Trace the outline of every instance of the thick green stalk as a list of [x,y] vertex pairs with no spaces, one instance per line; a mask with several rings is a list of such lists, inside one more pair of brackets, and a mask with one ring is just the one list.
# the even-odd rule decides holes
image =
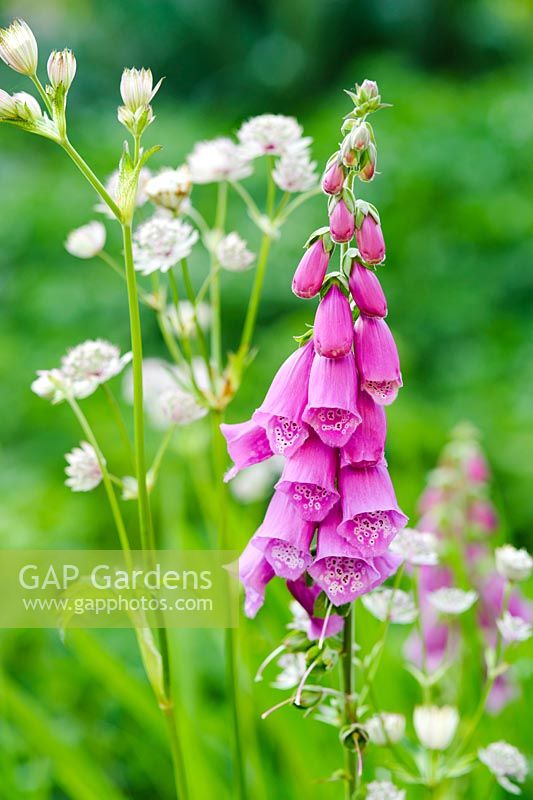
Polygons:
[[71,144],[69,140],[65,139],[61,144],[62,147],[96,191],[108,206],[118,220],[122,222],[122,213],[120,209],[101,182],[81,156]]
[[265,277],[271,243],[271,237],[265,233],[262,239],[260,249],[254,280],[246,315],[238,353],[242,361],[244,361],[249,351],[253,337],[261,295]]
[[[353,696],[354,686],[353,646],[355,629],[354,606],[353,603],[345,620],[343,635],[342,668],[342,678],[344,698],[344,720],[346,726],[355,723]],[[353,800],[357,784],[357,767],[356,754],[351,748],[345,747],[345,800]]]
[[106,397],[123,443],[130,459],[131,463],[134,464],[134,454],[127,429],[124,422],[119,405],[114,394],[106,382],[102,386],[102,390]]

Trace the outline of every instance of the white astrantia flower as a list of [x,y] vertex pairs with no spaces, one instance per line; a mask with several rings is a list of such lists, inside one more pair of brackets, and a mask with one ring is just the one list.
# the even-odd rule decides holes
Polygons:
[[65,458],[68,464],[64,471],[68,477],[65,483],[73,492],[86,492],[91,490],[98,486],[102,479],[102,473],[98,459],[95,450],[89,443],[82,441],[79,447],[75,447],[72,451],[66,454]]
[[516,747],[504,741],[500,741],[489,744],[486,748],[478,750],[478,758],[490,771],[494,775],[500,786],[510,793],[516,795],[521,794],[521,789],[512,782],[522,783],[526,780],[528,769],[526,758]]
[[119,348],[105,340],[98,339],[96,340],[88,340],[69,350],[66,356],[62,358],[61,372],[70,383],[74,397],[79,398],[84,398],[90,395],[101,385],[120,373],[131,360],[131,353],[129,352],[121,356]]
[[272,687],[283,690],[287,690],[298,686],[307,667],[305,654],[300,651],[295,653],[284,653],[277,661],[277,665],[281,668],[281,672],[277,675],[275,679],[271,684]]
[[188,223],[162,213],[157,213],[135,230],[133,241],[134,268],[145,276],[158,270],[166,272],[183,259],[189,256],[194,245],[198,240],[198,232]]
[[167,419],[169,424],[183,425],[187,425],[207,415],[207,408],[200,405],[192,393],[183,390],[178,387],[166,390],[160,397],[159,402],[162,416]]
[[390,546],[391,551],[401,556],[404,560],[413,565],[422,566],[433,566],[437,564],[439,560],[438,551],[438,539],[434,533],[405,528],[397,533]]
[[366,800],[405,800],[406,794],[405,790],[397,788],[395,785],[388,781],[373,781],[367,785]]
[[220,239],[215,248],[215,255],[221,267],[229,271],[238,272],[247,270],[251,265],[255,259],[255,254],[247,249],[247,242],[236,232],[232,232]]
[[104,247],[106,239],[106,230],[104,225],[98,221],[92,221],[87,224],[73,230],[69,233],[64,244],[66,250],[72,255],[81,259],[87,259],[92,258],[102,251]]
[[454,738],[459,722],[459,715],[456,707],[446,706],[441,707],[433,706],[417,706],[414,711],[413,722],[416,733],[423,746],[432,750],[444,750],[448,748]]
[[362,603],[369,612],[379,620],[385,621],[389,615],[391,623],[400,624],[410,624],[417,618],[418,612],[415,602],[410,594],[400,589],[382,588],[361,596]]
[[34,35],[27,23],[21,19],[16,19],[6,28],[0,29],[0,58],[11,68],[17,72],[29,76],[36,74],[38,62],[38,46]]
[[34,393],[43,398],[50,400],[54,405],[66,399],[69,395],[74,396],[71,383],[60,369],[54,369],[50,370],[37,370],[38,377],[31,383],[31,389]]
[[16,103],[13,97],[9,93],[2,89],[0,89],[0,119],[15,119],[18,115]]
[[291,193],[302,192],[306,191],[312,188],[317,184],[318,178],[316,171],[316,162],[311,160],[308,150],[292,152],[290,150],[282,156],[276,163],[272,173],[272,177],[277,186],[283,191]]
[[266,498],[271,490],[272,484],[280,477],[283,467],[283,456],[275,456],[271,458],[253,465],[245,470],[240,471],[230,482],[229,487],[232,494],[239,502],[245,504],[252,503]]
[[33,96],[26,92],[22,91],[23,92],[16,92],[12,97],[16,107],[17,117],[28,122],[34,122],[42,118],[43,114],[39,102]]
[[[148,196],[145,191],[147,183],[152,177],[152,173],[150,169],[144,167],[140,170],[137,188],[137,193],[135,199],[135,207],[142,207],[148,200]],[[119,173],[116,169],[107,179],[105,185],[106,190],[113,200],[117,201],[119,177]],[[98,202],[93,209],[114,220],[114,215],[105,202]]]
[[496,624],[504,641],[508,643],[516,643],[526,641],[532,636],[533,630],[532,626],[526,621],[520,617],[514,616],[507,610],[502,618],[498,619]]
[[390,743],[397,743],[404,737],[405,733],[406,722],[405,718],[402,714],[390,713],[380,713],[364,721],[363,725],[367,732],[372,743],[380,746],[384,746]]
[[241,146],[226,137],[221,137],[211,140],[201,141],[196,144],[187,158],[187,162],[193,184],[204,184],[223,181],[235,181],[249,176],[252,172],[250,158]]
[[191,302],[187,300],[183,300],[178,303],[177,307],[174,305],[169,305],[165,311],[165,317],[171,327],[180,337],[184,336],[191,337],[196,335],[195,313],[196,319],[201,328],[205,330],[209,327],[211,320],[211,311],[210,306],[200,301],[194,308]]
[[529,553],[524,549],[518,549],[509,544],[504,546],[497,548],[495,552],[496,566],[498,572],[509,581],[523,581],[529,578],[533,569],[533,559]]
[[301,148],[309,147],[311,140],[302,138],[302,128],[295,118],[277,114],[264,114],[252,118],[243,123],[237,134],[239,140],[249,155],[253,158],[264,155],[283,155],[294,143],[301,142]]
[[471,608],[478,598],[477,592],[473,590],[468,591],[464,591],[458,588],[444,587],[428,594],[428,599],[432,606],[443,614],[457,615],[465,612]]
[[[122,479],[122,492],[121,496],[124,501],[136,500],[138,497],[138,480],[133,476],[124,476]],[[148,493],[152,490],[154,485],[155,477],[152,471],[148,470],[146,477],[146,482]]]
[[161,86],[162,78],[153,88],[153,76],[150,69],[125,68],[122,73],[120,85],[120,91],[122,99],[126,108],[133,113],[149,105],[151,101]]
[[169,168],[165,168],[148,180],[145,186],[145,191],[148,197],[154,204],[173,211],[179,211],[191,191],[192,185],[190,171],[187,165],[183,165],[175,169]]

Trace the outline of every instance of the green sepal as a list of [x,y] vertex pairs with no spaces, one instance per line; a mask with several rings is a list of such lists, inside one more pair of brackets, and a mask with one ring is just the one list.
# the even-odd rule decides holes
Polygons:
[[313,328],[312,326],[304,333],[299,335],[293,336],[293,339],[301,346],[305,344],[312,339],[313,335]]
[[306,241],[304,245],[304,249],[307,249],[319,239],[319,238],[323,238],[325,234],[329,234],[329,226],[322,226],[312,232]]
[[[363,749],[369,740],[368,734],[363,726],[359,723],[354,723],[344,726],[339,732],[339,740],[342,746],[353,752]],[[355,747],[355,740],[357,740],[359,747]]]

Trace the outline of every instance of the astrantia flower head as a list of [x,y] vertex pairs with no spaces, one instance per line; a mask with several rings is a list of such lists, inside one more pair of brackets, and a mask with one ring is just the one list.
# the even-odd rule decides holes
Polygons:
[[94,448],[86,442],[82,441],[80,445],[64,456],[68,464],[65,470],[68,477],[65,484],[75,492],[86,492],[91,490],[98,486],[102,479],[102,471]]
[[391,743],[397,743],[402,739],[405,733],[406,722],[405,718],[402,714],[388,713],[381,713],[370,718],[363,723],[366,730],[372,743],[381,746]]
[[432,750],[444,750],[448,748],[454,738],[459,722],[459,715],[456,708],[449,706],[438,707],[436,706],[420,706],[415,709],[413,719],[415,730],[418,737],[423,746]]
[[289,193],[304,192],[316,185],[318,178],[316,171],[316,162],[311,160],[309,152],[305,150],[301,151],[297,150],[294,152],[289,149],[277,162],[272,173],[272,177],[277,186],[282,190]]
[[510,793],[516,795],[521,794],[521,789],[512,782],[523,783],[526,779],[528,772],[527,762],[523,754],[515,747],[504,741],[499,741],[491,744],[485,748],[478,751],[478,758],[490,771],[494,775],[500,786]]
[[428,594],[428,599],[432,606],[443,614],[454,615],[461,614],[469,610],[476,601],[478,597],[477,592],[473,590],[468,591],[464,591],[458,588],[449,587],[443,587]]
[[76,72],[76,60],[74,55],[71,50],[66,49],[62,51],[52,51],[47,62],[47,70],[51,85],[54,90],[60,87],[68,91],[74,79]]
[[533,569],[533,559],[529,553],[524,549],[517,549],[511,545],[504,545],[503,547],[497,548],[495,553],[496,563],[496,567],[499,573],[508,580],[513,581],[523,581],[529,578]]
[[36,73],[38,61],[38,49],[36,40],[32,31],[24,20],[17,19],[8,27],[4,29],[0,29],[0,57],[9,67],[18,72],[30,76]]
[[69,396],[74,394],[70,382],[61,370],[57,369],[51,370],[39,370],[37,373],[38,377],[31,383],[31,390],[39,396],[49,400],[54,404],[61,402]]
[[131,353],[127,353],[121,356],[119,348],[104,340],[98,339],[96,340],[88,340],[71,349],[62,360],[61,371],[71,385],[73,394],[76,398],[85,398],[92,394],[99,386],[121,372],[124,367],[131,359]]
[[170,210],[177,211],[181,208],[185,199],[189,196],[192,186],[190,171],[187,165],[182,165],[176,169],[166,168],[148,180],[145,186],[145,191],[148,197],[154,204]]
[[199,405],[192,393],[185,391],[177,387],[171,389],[167,389],[160,397],[159,402],[162,416],[166,418],[170,424],[183,425],[187,425],[203,417],[207,414],[207,409]]
[[368,784],[367,789],[366,800],[405,800],[406,794],[405,790],[399,789],[395,785],[388,781],[374,781]]
[[181,260],[189,256],[194,245],[198,240],[198,233],[190,224],[178,219],[161,214],[156,214],[137,228],[134,235],[133,250],[135,269],[145,275],[150,274],[158,270],[166,272]]
[[418,612],[414,601],[411,595],[404,591],[399,589],[382,588],[363,596],[362,601],[366,609],[374,616],[381,621],[385,621],[388,617],[392,623],[399,624],[410,624],[417,618]]
[[87,259],[94,257],[103,249],[106,239],[106,230],[103,224],[98,221],[91,221],[91,222],[70,232],[65,242],[65,249],[72,255],[78,258]]
[[302,138],[302,129],[296,119],[278,114],[264,114],[252,118],[243,123],[237,134],[239,140],[249,155],[253,158],[264,155],[283,155],[292,146],[299,142],[303,148],[307,147],[310,141]]
[[424,565],[429,566],[433,566],[437,564],[439,559],[438,552],[438,540],[434,533],[429,532],[419,531],[415,529],[405,528],[397,534],[391,545],[391,550],[399,555],[406,561],[411,564],[419,566]]
[[186,160],[190,171],[192,182],[196,184],[203,184],[224,181],[232,181],[239,180],[251,174],[252,170],[250,163],[250,157],[245,153],[244,149],[227,137],[220,137],[216,139],[198,142]]
[[247,242],[241,238],[237,232],[231,232],[220,240],[217,244],[215,250],[216,256],[221,267],[229,271],[238,272],[244,271],[249,268],[255,259],[255,254],[247,249]]
[[497,620],[497,626],[504,641],[508,643],[513,643],[527,641],[531,636],[533,632],[533,628],[528,622],[517,616],[513,616],[509,611],[506,611],[502,618]]

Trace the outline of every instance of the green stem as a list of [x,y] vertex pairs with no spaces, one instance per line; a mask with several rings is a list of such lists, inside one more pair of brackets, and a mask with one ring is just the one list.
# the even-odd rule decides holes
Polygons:
[[53,114],[53,110],[51,102],[41,82],[36,74],[29,76],[32,81],[37,89],[38,92],[43,100],[48,111],[51,117]]
[[182,259],[181,264],[185,289],[190,303],[193,309],[193,316],[198,343],[212,384],[213,380],[212,370],[207,343],[204,332],[199,322],[197,312],[197,302],[186,259]]
[[115,216],[118,221],[122,222],[122,214],[120,209],[108,192],[104,186],[81,156],[67,138],[60,144],[85,177],[93,187],[97,193],[108,206]]
[[[354,688],[353,646],[355,629],[354,604],[352,604],[349,613],[346,618],[343,633],[342,668],[342,679],[344,699],[344,721],[347,726],[355,723],[355,717],[353,696]],[[345,769],[346,773],[345,788],[345,800],[353,800],[357,784],[357,765],[356,754],[351,748],[345,747]]]
[[[222,345],[221,322],[221,301],[220,274],[218,262],[214,254],[212,254],[211,263],[211,271],[212,277],[210,289],[212,316],[211,341],[211,348],[216,370],[219,375],[222,371]],[[215,223],[215,231],[219,234],[223,234],[225,223],[227,207],[227,182],[221,182],[218,187],[217,205]]]
[[187,800],[188,796],[188,789],[186,780],[185,765],[178,732],[176,718],[173,706],[168,706],[164,711],[169,737],[173,767],[176,794],[177,800]]
[[154,483],[158,475],[163,458],[175,432],[176,426],[172,425],[166,432],[157,451],[156,455],[149,470],[153,477]]
[[101,386],[106,397],[124,445],[128,453],[131,463],[134,464],[135,460],[134,453],[126,426],[117,400],[111,389],[107,383],[101,384]]
[[266,272],[271,243],[271,238],[265,234],[262,239],[254,281],[246,314],[243,330],[239,347],[238,354],[242,364],[245,360],[248,354],[250,348],[255,327],[260,300]]

